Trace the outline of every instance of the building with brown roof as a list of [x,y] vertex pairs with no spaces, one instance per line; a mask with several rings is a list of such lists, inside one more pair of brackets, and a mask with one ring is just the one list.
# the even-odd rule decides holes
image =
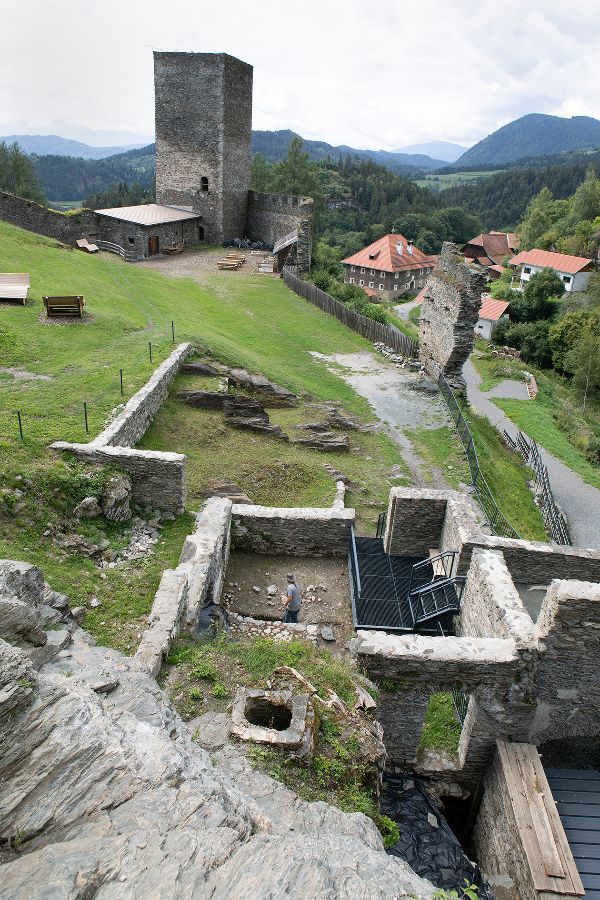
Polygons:
[[491,296],[484,294],[482,299],[478,322],[476,323],[475,332],[477,336],[487,340],[490,339],[493,326],[501,319],[508,318],[508,314],[509,302],[491,297]]
[[478,263],[485,268],[490,279],[494,280],[498,278],[504,270],[502,263],[507,257],[511,257],[518,251],[519,241],[517,235],[513,233],[498,231],[492,231],[487,233],[482,233],[469,240],[462,248],[466,260]]
[[393,300],[407,293],[420,290],[424,285],[430,273],[436,265],[437,257],[427,255],[401,234],[388,234],[365,248],[343,260],[345,282],[359,286],[373,299]]
[[508,263],[516,269],[520,267],[518,275],[519,281],[513,283],[513,287],[518,290],[523,290],[531,277],[546,268],[552,269],[561,279],[564,285],[565,292],[585,291],[591,274],[594,270],[594,264],[592,259],[536,249],[520,252]]

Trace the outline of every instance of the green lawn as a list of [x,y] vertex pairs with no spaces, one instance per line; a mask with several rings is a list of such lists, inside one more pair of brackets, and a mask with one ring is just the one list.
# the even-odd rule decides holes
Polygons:
[[406,432],[411,442],[428,466],[425,471],[425,475],[431,482],[433,478],[432,469],[441,472],[445,480],[454,488],[458,489],[461,484],[470,484],[470,476],[462,445],[455,428],[446,426],[433,429],[422,428],[410,430]]
[[[29,376],[17,379],[10,372],[0,372],[0,557],[19,558],[40,565],[55,588],[69,594],[73,605],[86,604],[96,596],[101,605],[88,613],[88,627],[102,642],[134,650],[163,568],[175,565],[191,519],[187,516],[165,525],[155,556],[126,569],[102,572],[84,556],[59,552],[46,532],[59,526],[78,527],[69,516],[78,499],[90,491],[85,472],[48,452],[52,440],[85,441],[100,432],[111,410],[145,384],[154,367],[172,351],[171,320],[175,323],[176,341],[188,340],[222,360],[263,373],[306,398],[329,401],[367,421],[374,420],[368,403],[309,353],[344,353],[369,349],[369,343],[288,290],[281,280],[215,275],[202,285],[187,279],[172,279],[113,257],[87,255],[4,223],[0,223],[0,271],[31,273],[31,296],[26,306],[0,304],[0,365],[24,370]],[[322,465],[332,461],[362,486],[355,498],[370,529],[390,486],[404,479],[386,478],[386,468],[402,465],[398,450],[384,435],[370,433],[353,436],[354,451],[341,459],[267,440],[254,442],[247,433],[233,432],[223,441],[223,424],[170,400],[147,438],[157,445],[190,452],[191,505],[197,507],[204,480],[223,475],[239,480],[264,502],[332,502],[333,484]],[[87,320],[67,325],[46,324],[41,298],[43,294],[84,294]],[[128,529],[97,520],[95,539],[107,537],[116,548],[127,543]],[[297,410],[281,411],[272,417],[291,427]],[[25,439],[20,441],[16,411],[21,411]],[[88,403],[89,437],[85,433],[83,403]],[[124,398],[119,387],[119,368],[123,368]],[[92,526],[82,524],[77,528],[82,534]]]
[[584,413],[580,407],[579,399],[574,393],[569,384],[552,370],[539,370],[520,360],[498,359],[488,356],[474,356],[470,358],[482,379],[481,390],[488,391],[505,378],[519,378],[524,369],[533,373],[537,381],[539,392],[534,401],[492,398],[493,402],[526,434],[562,461],[588,483],[600,489],[600,467],[586,459],[584,449],[593,430],[600,434],[600,410],[597,404],[590,403]]

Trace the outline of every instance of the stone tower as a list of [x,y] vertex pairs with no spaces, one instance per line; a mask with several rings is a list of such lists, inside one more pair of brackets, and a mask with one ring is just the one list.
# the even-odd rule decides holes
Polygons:
[[212,242],[218,242],[245,235],[251,160],[252,91],[253,67],[227,54],[164,52],[154,52],[156,151],[156,201],[160,204],[190,208],[202,217],[198,238]]

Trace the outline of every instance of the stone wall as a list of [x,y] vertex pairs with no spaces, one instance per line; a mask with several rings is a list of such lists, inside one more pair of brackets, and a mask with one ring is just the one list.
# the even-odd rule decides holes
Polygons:
[[355,521],[355,511],[351,509],[313,508],[272,508],[246,504],[235,504],[233,508],[232,525],[232,542],[235,550],[280,555],[344,557],[348,554],[351,529]]
[[91,210],[86,209],[79,212],[67,214],[52,210],[34,201],[21,198],[0,190],[0,219],[25,229],[57,240],[67,244],[72,244],[78,239],[88,235],[97,230],[95,213]]
[[460,614],[457,618],[457,632],[464,636],[487,638],[491,637],[512,638],[520,646],[532,641],[533,637],[534,624],[523,604],[501,552],[475,549],[472,556],[471,566],[461,602]]
[[440,371],[453,383],[463,386],[462,367],[472,350],[474,342],[474,329],[478,320],[482,294],[486,286],[486,277],[480,266],[466,266],[461,250],[455,244],[445,242],[437,265],[429,279],[421,307],[419,356],[429,372],[436,373]]
[[384,545],[385,551],[392,555],[427,557],[430,549],[439,549],[446,511],[447,501],[452,492],[414,488],[391,488],[389,499]]
[[295,258],[287,261],[296,265],[300,274],[308,273],[311,263],[313,202],[311,198],[294,197],[288,195],[270,194],[251,191],[249,195],[246,228],[247,237],[254,241],[262,241],[269,245],[274,245],[277,241],[293,231],[298,230],[298,244]]
[[174,243],[182,243],[189,245],[199,242],[198,225],[202,223],[200,219],[191,219],[151,226],[143,226],[106,216],[97,215],[95,229],[89,236],[92,241],[96,239],[105,240],[117,244],[138,257],[149,257],[149,238],[156,236],[159,240],[159,250],[161,253],[165,246],[169,247]]
[[193,208],[202,218],[206,241],[218,242],[244,235],[250,182],[252,94],[253,70],[251,66],[227,54],[154,52],[156,146],[156,197],[158,203]]
[[132,445],[139,441],[167,396],[169,386],[183,361],[193,352],[192,344],[185,343],[179,345],[164,362],[159,365],[149,380],[127,403],[122,411],[111,424],[89,443],[85,444],[58,441],[52,444],[51,449],[68,453],[84,463],[117,465],[130,476],[132,483],[132,497],[135,502],[175,515],[182,513],[185,507],[186,488],[185,473],[185,456],[177,453],[132,449]]
[[197,517],[196,530],[187,537],[176,569],[164,571],[153,604],[148,626],[142,638],[134,659],[156,678],[172,643],[177,636],[184,622],[193,629],[203,604],[211,600],[218,604],[221,594],[224,574],[228,561],[230,541],[231,500],[215,497],[206,501]]

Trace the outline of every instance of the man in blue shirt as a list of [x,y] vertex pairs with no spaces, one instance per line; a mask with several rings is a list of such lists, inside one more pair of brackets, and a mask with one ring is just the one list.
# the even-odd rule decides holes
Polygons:
[[284,623],[298,623],[298,616],[301,606],[301,596],[293,574],[287,574],[287,583],[286,593],[282,595],[282,599],[285,605],[285,610],[283,620]]

